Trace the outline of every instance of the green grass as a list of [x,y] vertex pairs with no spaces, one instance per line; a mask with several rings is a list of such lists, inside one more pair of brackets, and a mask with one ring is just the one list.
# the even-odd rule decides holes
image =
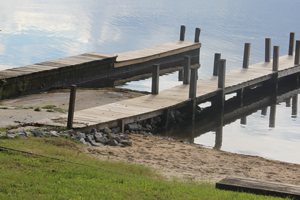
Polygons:
[[52,109],[56,107],[55,105],[47,105],[42,108],[46,109]]
[[0,109],[8,109],[8,107],[0,107]]
[[33,110],[36,111],[41,111],[40,107],[37,107]]
[[8,147],[75,162],[85,164],[90,166],[84,166],[66,162],[7,151],[0,151],[0,180],[1,184],[0,191],[0,199],[275,199],[271,197],[258,196],[250,194],[224,191],[214,189],[214,185],[207,183],[198,183],[191,181],[184,182],[174,179],[174,181],[168,181],[150,168],[107,161],[100,161],[94,156],[81,153],[82,145],[76,144],[69,140],[62,138],[29,138],[27,139],[13,139],[15,140],[4,139],[0,140],[0,146]]

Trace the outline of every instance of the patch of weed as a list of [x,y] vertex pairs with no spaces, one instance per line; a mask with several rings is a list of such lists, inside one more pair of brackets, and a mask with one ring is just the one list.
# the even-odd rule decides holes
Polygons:
[[41,108],[45,109],[52,109],[56,107],[55,105],[47,105]]
[[37,107],[33,110],[36,111],[41,111],[40,107]]

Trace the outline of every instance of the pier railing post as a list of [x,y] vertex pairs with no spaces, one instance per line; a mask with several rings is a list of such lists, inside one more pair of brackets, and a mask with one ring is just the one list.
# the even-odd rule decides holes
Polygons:
[[184,57],[184,70],[183,74],[184,72],[184,77],[183,84],[189,84],[190,68],[190,57],[191,56],[187,55],[185,56]]
[[192,120],[196,119],[195,118],[196,108],[196,100],[197,84],[197,72],[198,68],[191,68],[190,86],[189,89],[189,97],[191,100],[192,106],[191,110],[192,112]]
[[295,34],[294,32],[290,32],[289,48],[288,56],[289,55],[293,55],[294,48]]
[[71,129],[72,127],[73,129],[73,125],[74,111],[75,107],[76,91],[76,87],[77,87],[76,85],[72,85],[71,88],[69,103],[68,118],[67,124],[67,128]]
[[250,51],[251,43],[245,43],[244,52],[243,64],[243,68],[248,68],[249,66]]
[[279,46],[274,46],[273,53],[273,71],[278,71],[279,59]]
[[294,63],[295,65],[299,65],[300,64],[299,60],[300,62],[300,40],[297,40],[296,43],[295,59]]
[[221,58],[221,54],[219,53],[215,53],[214,59],[214,63],[213,76],[217,76],[218,74],[218,67],[219,61]]
[[271,56],[271,38],[266,38],[265,41],[265,62],[270,62]]
[[159,93],[159,76],[160,66],[159,64],[155,64],[153,65],[152,76],[152,94],[154,94],[154,95]]
[[199,43],[199,39],[201,30],[200,28],[196,28],[195,31],[195,37],[194,41],[195,43]]
[[186,27],[183,25],[181,25],[180,34],[180,41],[184,41],[185,37],[185,33]]
[[219,67],[218,76],[218,88],[219,88],[223,89],[221,90],[218,98],[220,103],[219,107],[224,108],[225,95],[224,91],[225,85],[225,81],[226,65],[226,60],[224,59],[220,59],[219,61],[219,65],[218,69]]

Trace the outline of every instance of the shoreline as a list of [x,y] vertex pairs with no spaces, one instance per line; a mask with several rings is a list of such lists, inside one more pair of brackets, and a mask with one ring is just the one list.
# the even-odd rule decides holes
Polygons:
[[[199,145],[191,144],[173,139],[155,135],[129,134],[130,140],[133,146],[124,148],[108,146],[100,147],[92,147],[82,146],[82,153],[92,154],[102,160],[119,161],[127,163],[141,165],[156,169],[158,173],[168,177],[170,180],[179,178],[200,181],[206,181],[214,183],[228,176],[235,176],[253,178],[263,180],[300,185],[300,165],[296,164],[267,159],[257,156],[244,155],[206,148]],[[0,128],[9,125],[18,125],[15,121],[31,123],[35,118],[40,119],[42,117],[46,118],[53,115],[55,116],[60,114],[58,111],[48,112],[46,108],[39,112],[32,109],[23,109],[32,106],[41,108],[48,105],[54,105],[58,108],[67,109],[69,98],[69,90],[64,89],[49,91],[48,93],[28,95],[12,99],[0,100],[0,107],[11,107],[8,109],[0,109]],[[83,109],[121,100],[132,98],[143,95],[142,93],[130,90],[114,88],[105,88],[101,89],[78,89],[75,110]],[[12,107],[19,108],[14,110]]]

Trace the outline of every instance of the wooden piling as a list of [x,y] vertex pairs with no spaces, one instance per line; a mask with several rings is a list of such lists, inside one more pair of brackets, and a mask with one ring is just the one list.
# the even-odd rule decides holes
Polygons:
[[219,53],[215,53],[214,62],[213,76],[217,76],[218,74],[218,67],[219,61],[221,58],[221,54]]
[[156,64],[153,65],[152,74],[152,94],[155,95],[159,93],[159,77],[160,65]]
[[185,56],[184,57],[184,70],[183,74],[184,72],[184,77],[183,84],[189,84],[190,72],[190,57],[191,56],[187,55]]
[[277,103],[273,104],[269,107],[271,107],[270,110],[269,126],[271,128],[275,128],[276,111],[276,104]]
[[270,62],[271,56],[271,38],[266,38],[265,41],[265,62]]
[[300,64],[299,60],[300,62],[300,40],[297,40],[296,43],[295,59],[294,63],[295,65],[299,65]]
[[191,107],[192,119],[193,120],[195,119],[196,109],[196,98],[197,82],[197,72],[198,68],[191,68],[190,86],[189,89],[189,97],[191,100],[191,105],[192,103]]
[[292,118],[297,118],[297,114],[298,108],[297,110],[298,100],[298,95],[297,94],[293,96],[292,99]]
[[249,66],[250,51],[251,43],[245,43],[244,52],[243,64],[243,68],[248,68]]
[[178,81],[183,81],[183,70],[179,70],[178,73]]
[[273,53],[273,71],[278,71],[279,57],[279,46],[274,46]]
[[245,116],[243,116],[240,121],[240,124],[245,125],[247,124],[247,117]]
[[267,108],[269,107],[266,107],[261,110],[261,115],[266,116],[267,114]]
[[189,91],[189,98],[194,99],[196,97],[197,81],[197,72],[198,68],[191,68],[190,84]]
[[288,55],[293,55],[294,45],[295,37],[295,33],[294,32],[290,32],[289,48],[289,50]]
[[195,43],[199,43],[199,39],[201,30],[200,28],[196,28],[195,31],[195,37],[194,41]]
[[71,88],[70,94],[69,105],[68,115],[67,128],[71,129],[72,127],[73,129],[73,125],[74,111],[75,107],[76,91],[76,87],[77,87],[76,85],[72,85]]
[[120,129],[121,133],[125,133],[125,124],[124,119],[119,119],[118,122],[118,126]]
[[219,67],[218,74],[218,88],[220,88],[224,89],[225,87],[225,81],[226,65],[226,61],[225,59],[221,59],[219,60],[219,64],[218,69]]
[[184,41],[185,37],[185,33],[186,27],[183,25],[181,25],[180,34],[180,41]]

